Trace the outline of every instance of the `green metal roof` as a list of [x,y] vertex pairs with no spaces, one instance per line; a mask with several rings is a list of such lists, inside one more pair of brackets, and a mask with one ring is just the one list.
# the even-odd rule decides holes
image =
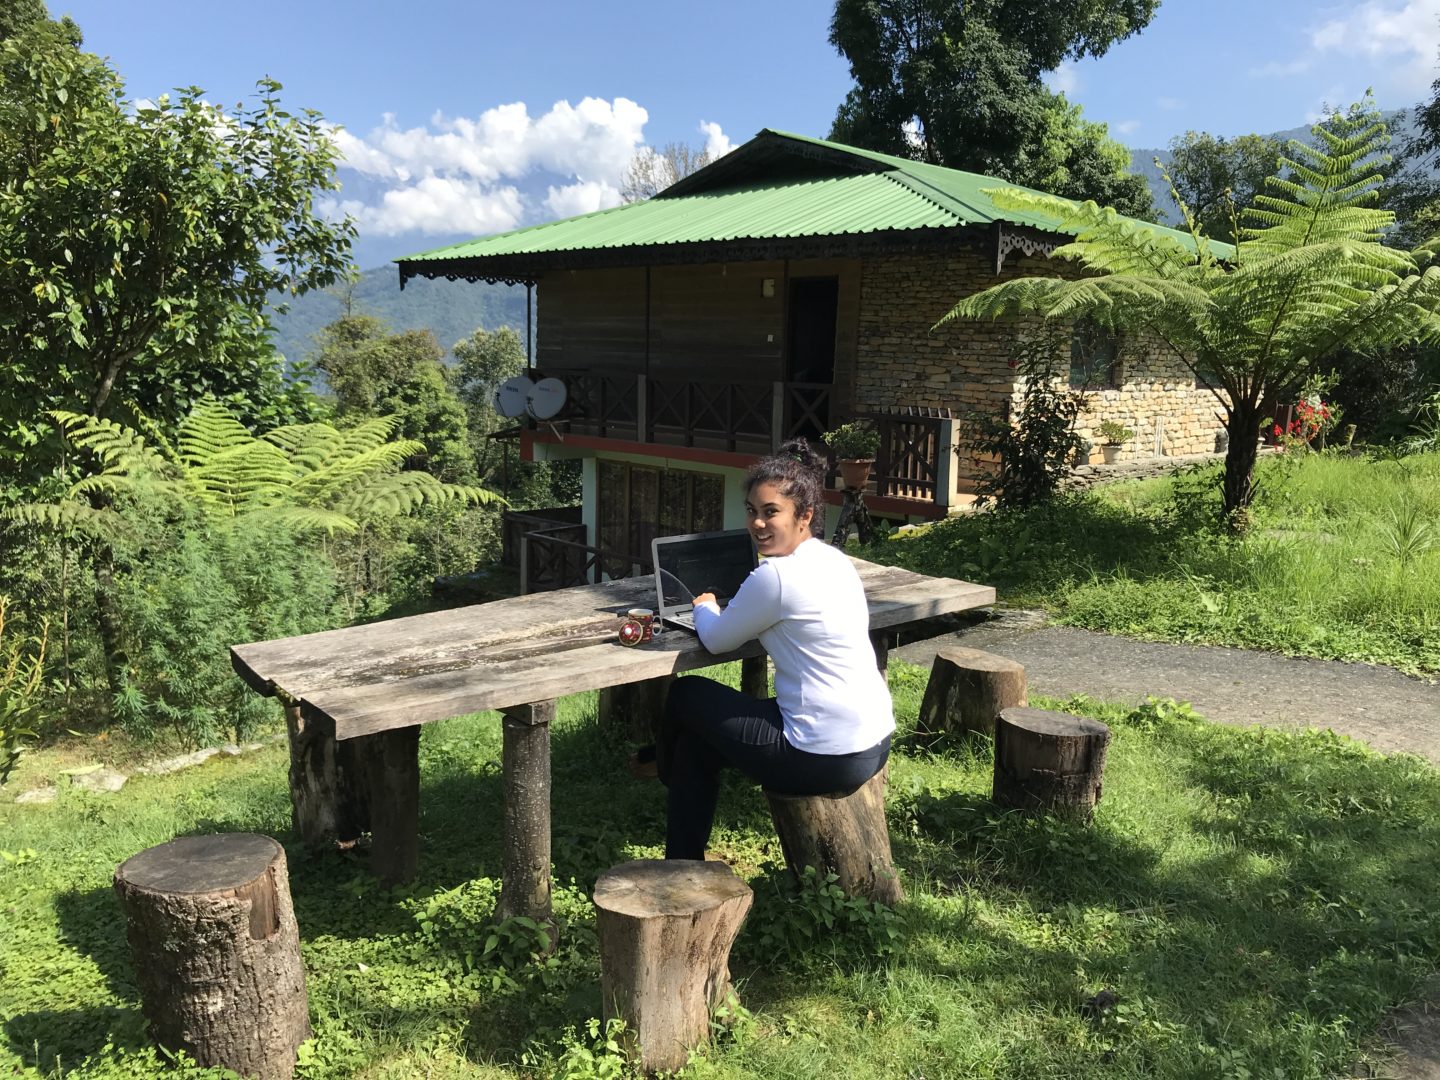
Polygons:
[[[904,159],[831,142],[767,129],[739,148],[649,200],[447,246],[400,259],[402,276],[427,272],[426,262],[456,263],[500,259],[512,265],[528,256],[687,244],[834,236],[992,224],[998,221],[1058,232],[1058,219],[998,208],[985,189],[1016,186],[995,178]],[[1188,233],[1143,223],[1192,247]]]

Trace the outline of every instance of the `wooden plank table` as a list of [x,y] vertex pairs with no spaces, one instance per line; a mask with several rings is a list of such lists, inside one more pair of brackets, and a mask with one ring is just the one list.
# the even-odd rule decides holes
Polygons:
[[[394,883],[411,879],[417,867],[419,790],[418,739],[420,724],[483,710],[503,713],[504,861],[500,914],[549,918],[550,908],[549,725],[559,696],[594,689],[612,692],[641,684],[659,688],[677,673],[734,659],[742,660],[742,685],[764,695],[765,655],[757,640],[725,655],[708,653],[693,634],[670,630],[650,644],[628,648],[618,643],[619,616],[632,607],[654,607],[653,578],[643,577],[553,591],[296,637],[231,647],[234,670],[257,692],[278,697],[285,707],[291,747],[290,782],[296,830],[308,844],[351,839],[367,828],[373,833],[372,862],[377,875]],[[866,590],[879,666],[885,668],[884,632],[918,621],[994,603],[994,588],[853,560]]]

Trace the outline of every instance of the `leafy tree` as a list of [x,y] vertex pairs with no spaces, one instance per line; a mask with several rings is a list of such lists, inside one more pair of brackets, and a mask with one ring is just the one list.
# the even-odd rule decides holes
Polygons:
[[318,113],[290,114],[281,107],[278,82],[261,80],[257,102],[228,111],[205,102],[196,87],[138,105],[126,99],[121,78],[103,59],[79,49],[66,26],[46,21],[31,23],[0,44],[0,300],[0,469],[44,468],[52,460],[35,445],[48,435],[47,413],[54,409],[82,410],[92,415],[142,413],[171,426],[207,393],[244,403],[277,364],[268,344],[265,303],[271,292],[294,295],[331,282],[346,269],[353,226],[324,220],[313,209],[316,191],[333,187],[337,151]]
[[641,147],[632,158],[621,180],[620,195],[624,203],[633,203],[647,199],[710,163],[711,158],[705,149],[692,147],[686,144],[671,142],[658,149],[647,146]]
[[467,413],[455,391],[453,372],[442,361],[443,351],[427,329],[392,334],[384,323],[373,316],[349,314],[325,327],[312,362],[325,375],[336,398],[338,417],[346,422],[382,415],[396,416],[401,436],[426,446],[409,464],[450,482],[472,482],[476,476],[474,454],[467,438]]
[[1286,177],[1274,176],[1245,216],[1239,242],[1233,250],[1217,249],[1197,228],[1192,230],[1193,248],[1094,205],[1003,189],[993,194],[1000,205],[1049,215],[1076,238],[1056,252],[1092,273],[1077,279],[1019,278],[962,299],[944,319],[1035,315],[1064,324],[1087,318],[1103,325],[1155,335],[1214,388],[1230,435],[1223,479],[1223,511],[1239,527],[1254,495],[1253,472],[1265,404],[1294,388],[1343,348],[1367,354],[1404,342],[1440,340],[1440,266],[1433,265],[1440,239],[1409,254],[1383,245],[1382,238],[1394,215],[1374,207],[1382,178],[1372,165],[1388,137],[1384,124],[1356,118],[1313,128],[1316,146],[1292,142],[1280,163]]
[[1170,142],[1169,178],[1177,195],[1206,235],[1227,243],[1234,243],[1240,212],[1254,205],[1257,197],[1264,192],[1266,180],[1274,174],[1284,149],[1280,141],[1275,138],[1252,134],[1228,139],[1190,130]]
[[[1127,214],[1149,209],[1148,191],[1118,181],[1129,165],[1125,150],[1110,142],[1104,125],[1084,125],[1077,108],[1042,85],[1041,76],[1067,59],[1103,55],[1111,45],[1145,28],[1160,0],[1081,0],[1075,3],[1043,5],[1019,0],[836,0],[829,40],[848,61],[856,84],[838,110],[831,136],[840,141],[1039,187],[1047,183],[1064,196],[1122,201]],[[1099,151],[1099,161],[1080,167],[1079,158]],[[1062,173],[1050,163],[1073,159]]]
[[495,411],[492,404],[493,391],[505,380],[522,373],[526,366],[526,356],[519,336],[511,327],[502,327],[492,332],[479,327],[469,336],[455,343],[452,349],[458,368],[456,381],[457,393],[466,410],[470,444],[476,450],[479,475],[492,480],[494,440],[488,437],[507,423]]

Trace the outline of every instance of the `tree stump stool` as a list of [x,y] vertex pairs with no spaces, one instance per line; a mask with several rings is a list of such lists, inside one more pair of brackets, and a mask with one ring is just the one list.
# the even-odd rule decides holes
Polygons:
[[1088,820],[1101,797],[1104,767],[1111,729],[1092,719],[1031,708],[1011,707],[1001,713],[996,727],[992,799],[1000,805],[1020,809],[1045,809],[1078,816]]
[[1028,705],[1024,666],[1010,659],[976,649],[951,646],[937,652],[919,713],[917,731],[928,736],[974,732],[993,738],[998,716],[1007,708]]
[[709,1039],[711,1012],[730,995],[728,953],[753,900],[751,889],[723,863],[688,860],[638,860],[615,866],[599,876],[594,893],[600,951],[603,1018],[622,1018],[628,1026],[632,1051],[645,1071],[677,1070],[684,1066],[691,1050]]
[[272,838],[251,834],[224,834],[181,838],[144,851],[123,862],[114,875],[114,888],[123,909],[144,1013],[152,1038],[167,1050],[183,1050],[205,1066],[224,1066],[244,1076],[265,1079],[292,1077],[298,1045],[311,1035],[298,931],[291,902],[284,850]]
[[787,866],[799,881],[806,866],[813,866],[821,875],[836,874],[839,886],[849,895],[862,896],[891,906],[903,900],[903,890],[893,865],[884,805],[888,769],[884,769],[855,790],[812,796],[794,796],[765,791]]

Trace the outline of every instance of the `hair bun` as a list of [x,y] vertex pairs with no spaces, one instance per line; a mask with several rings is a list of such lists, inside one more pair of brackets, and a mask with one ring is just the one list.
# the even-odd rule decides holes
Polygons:
[[827,459],[817,454],[810,446],[806,438],[802,436],[787,441],[780,446],[778,454],[783,457],[791,458],[806,469],[824,473],[827,467]]

